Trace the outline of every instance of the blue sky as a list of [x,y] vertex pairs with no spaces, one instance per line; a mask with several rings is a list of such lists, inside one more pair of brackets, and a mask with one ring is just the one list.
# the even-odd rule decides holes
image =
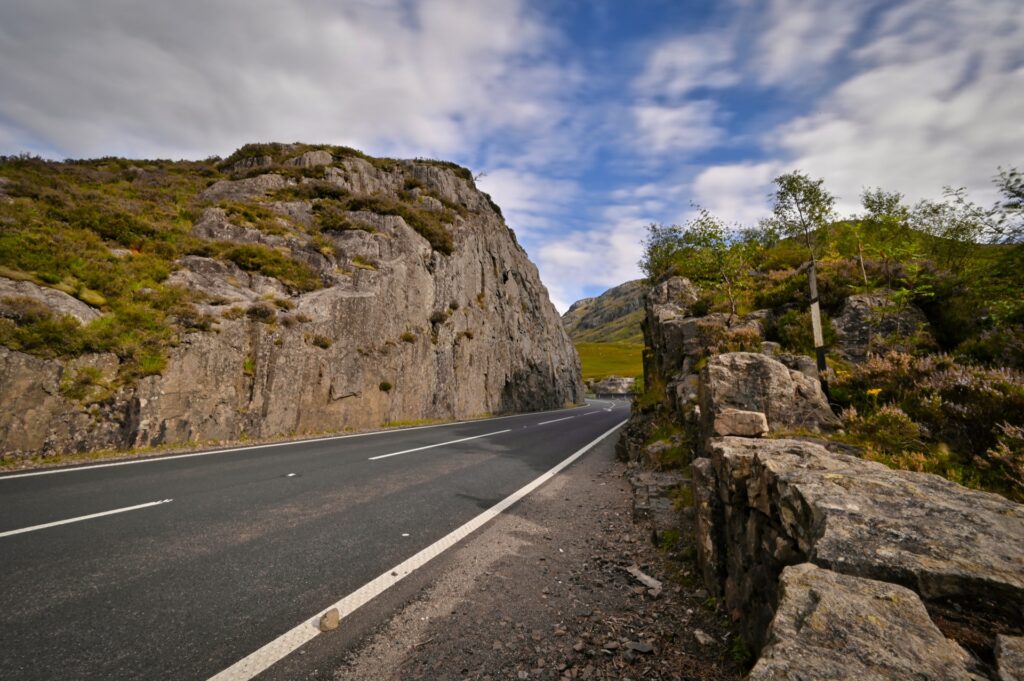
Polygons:
[[0,7],[0,154],[29,151],[56,158],[108,155],[189,158],[223,155],[251,140],[346,143],[376,155],[450,158],[483,174],[479,184],[498,201],[560,308],[636,276],[645,225],[686,220],[694,201],[731,221],[750,223],[765,214],[772,176],[797,168],[825,178],[844,211],[855,211],[861,188],[878,185],[905,193],[909,200],[939,196],[944,185],[967,186],[980,203],[994,200],[990,181],[998,166],[1024,166],[1024,9],[1018,0],[775,0],[669,1],[391,0],[178,0],[174,3],[119,0],[7,0]]

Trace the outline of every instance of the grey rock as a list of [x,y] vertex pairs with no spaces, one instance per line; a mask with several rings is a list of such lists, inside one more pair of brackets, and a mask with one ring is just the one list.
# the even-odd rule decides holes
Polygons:
[[772,624],[767,646],[748,677],[748,681],[765,681],[777,679],[825,680],[852,679],[877,681],[916,678],[941,680],[982,679],[969,671],[967,653],[955,643],[946,639],[931,620],[916,594],[906,588],[887,583],[839,574],[806,563],[785,568],[780,583],[780,602]]
[[331,608],[320,617],[319,624],[320,630],[325,632],[337,629],[340,622],[340,616],[338,608]]
[[235,181],[227,180],[217,181],[198,195],[199,201],[213,202],[225,200],[245,200],[263,196],[272,191],[281,189],[288,185],[288,181],[283,176],[275,174],[265,174],[254,177]]
[[705,433],[712,433],[716,416],[729,408],[764,413],[771,432],[798,429],[818,432],[836,430],[840,422],[832,412],[817,382],[798,372],[793,371],[774,359],[758,353],[734,352],[712,357],[701,373],[700,403]]
[[730,435],[746,437],[759,437],[770,432],[766,416],[763,412],[747,411],[729,408],[725,408],[713,414],[712,433],[716,436],[726,436]]
[[797,440],[755,440],[730,437],[711,441],[710,448],[716,488],[721,510],[717,526],[706,532],[724,562],[726,605],[735,616],[745,618],[754,641],[769,619],[776,578],[785,565],[808,561],[837,572],[900,584],[916,591],[929,608],[957,620],[957,607],[989,622],[990,628],[1024,620],[1024,507],[999,496],[967,489],[934,475],[894,470],[873,462],[831,452],[821,446]]
[[29,299],[48,308],[54,317],[71,316],[81,323],[86,324],[100,317],[101,312],[68,294],[49,287],[40,286],[28,281],[19,281],[0,277],[0,317],[16,314],[15,308],[17,299]]
[[323,150],[310,150],[296,157],[291,158],[285,161],[285,165],[306,168],[328,165],[332,164],[334,160],[332,155],[329,151]]
[[268,155],[263,155],[259,156],[252,156],[241,159],[230,166],[230,170],[234,171],[249,170],[247,169],[269,167],[274,165],[274,160],[272,156]]
[[914,305],[906,305],[902,309],[894,303],[887,293],[853,294],[846,300],[840,313],[832,322],[836,332],[839,352],[851,361],[863,361],[870,351],[876,354],[892,349],[901,350],[908,348],[901,338],[920,333],[925,343],[932,343],[927,319],[922,311]]
[[715,643],[715,639],[702,630],[700,629],[694,629],[693,633],[694,637],[700,645],[705,646],[711,645]]
[[998,635],[996,640],[995,653],[998,681],[1024,681],[1024,636],[1016,636]]
[[590,390],[596,395],[629,395],[633,394],[636,382],[634,377],[609,376],[594,382],[589,385]]

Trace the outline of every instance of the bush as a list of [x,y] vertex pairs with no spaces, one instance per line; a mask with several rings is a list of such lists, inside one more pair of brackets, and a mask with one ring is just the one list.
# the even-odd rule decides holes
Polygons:
[[277,279],[288,286],[303,292],[315,290],[323,286],[316,272],[306,264],[293,259],[271,248],[261,244],[222,244],[222,257],[234,263],[243,270],[254,272]]
[[[786,351],[812,355],[815,351],[811,321],[810,311],[789,310],[769,323],[766,333],[767,337],[780,343]],[[827,315],[822,312],[822,331],[826,349],[834,344],[837,339],[835,329]]]
[[269,324],[277,321],[277,313],[275,307],[269,303],[263,302],[252,305],[247,309],[246,314],[251,320]]
[[379,389],[383,392],[390,392],[394,386],[390,382],[382,381],[379,385]]
[[416,334],[408,331],[401,334],[401,340],[407,343],[415,343],[417,339]]

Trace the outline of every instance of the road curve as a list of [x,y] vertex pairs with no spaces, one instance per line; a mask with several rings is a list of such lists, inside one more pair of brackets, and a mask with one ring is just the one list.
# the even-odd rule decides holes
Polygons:
[[0,475],[0,623],[3,633],[0,679],[104,678],[201,679],[213,677],[494,506],[621,422],[629,415],[626,402],[594,401],[580,408],[362,435],[230,450],[195,456],[161,457],[120,465],[80,466],[55,472]]

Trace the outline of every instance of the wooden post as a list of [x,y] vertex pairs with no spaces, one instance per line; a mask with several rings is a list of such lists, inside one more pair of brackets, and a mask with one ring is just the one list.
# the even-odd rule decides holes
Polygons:
[[811,299],[811,316],[813,337],[820,383],[826,398],[830,400],[829,389],[826,376],[827,368],[819,302],[816,277],[816,262],[812,253],[812,258],[809,270],[809,283]]

